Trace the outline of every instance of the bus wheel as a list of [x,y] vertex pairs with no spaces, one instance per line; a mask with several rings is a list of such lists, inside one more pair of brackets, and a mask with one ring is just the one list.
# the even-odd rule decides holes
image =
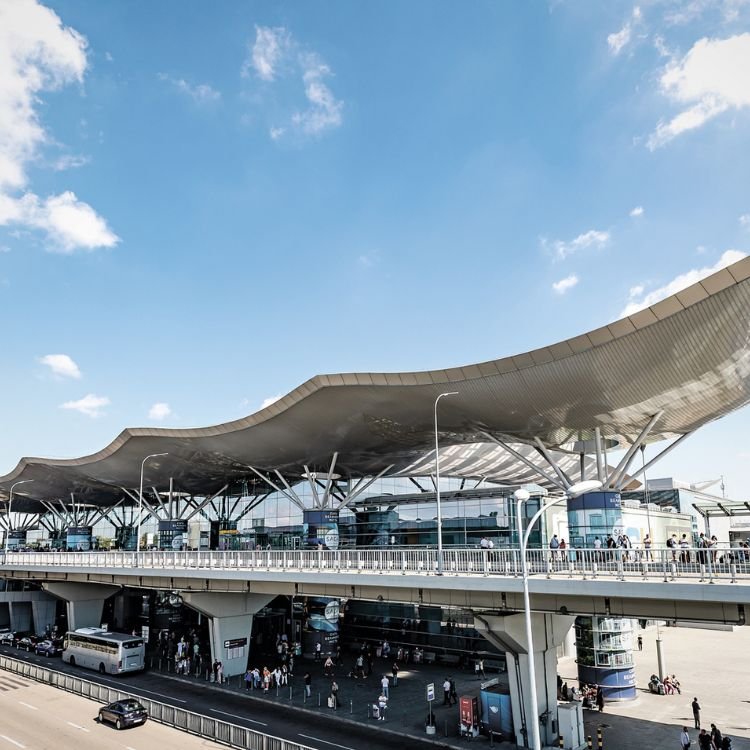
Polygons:
[[102,663],[100,663],[99,668],[99,670],[98,670],[100,674],[105,674],[106,672],[105,665]]
[[71,666],[75,666],[76,662],[75,661],[75,657],[71,656],[69,660],[69,663]]

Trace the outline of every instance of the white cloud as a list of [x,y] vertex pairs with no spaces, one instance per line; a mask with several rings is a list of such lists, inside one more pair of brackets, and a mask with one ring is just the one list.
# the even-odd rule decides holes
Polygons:
[[242,69],[242,75],[246,77],[250,75],[250,69],[254,70],[257,77],[266,81],[273,81],[276,75],[278,66],[288,54],[293,45],[291,34],[284,27],[270,28],[255,25],[256,34],[255,41],[250,51],[250,56],[245,62]]
[[[75,227],[62,228],[56,226],[61,207],[73,193],[67,193],[42,199],[26,189],[28,181],[27,165],[38,157],[40,148],[51,142],[39,120],[37,111],[43,92],[57,90],[68,84],[81,83],[87,66],[86,39],[75,30],[65,26],[54,12],[33,0],[16,0],[16,2],[0,2],[0,162],[0,225],[16,223],[41,227],[56,236],[66,250],[74,250],[79,233]],[[75,209],[81,219],[91,227],[93,219],[105,228],[107,223],[98,216],[90,206],[76,199]],[[109,231],[98,235],[105,238],[105,247],[117,240]],[[81,234],[96,244],[97,236],[85,228]],[[25,194],[18,198],[18,192],[24,190]],[[83,245],[90,249],[98,245]],[[70,214],[69,206],[63,210]]]
[[169,83],[174,86],[177,90],[191,98],[197,104],[209,104],[217,102],[221,99],[221,93],[207,84],[192,84],[183,79],[175,79],[161,72],[158,77],[161,80]]
[[274,28],[255,26],[256,35],[249,54],[242,67],[242,77],[249,77],[253,72],[255,77],[263,81],[281,84],[281,79],[292,79],[296,89],[301,78],[306,103],[304,108],[294,107],[287,124],[275,124],[267,130],[272,140],[277,140],[286,135],[317,136],[342,124],[343,102],[337,98],[326,81],[334,75],[330,67],[315,53],[303,49],[288,30],[282,27]]
[[685,108],[670,120],[660,122],[647,141],[648,148],[653,151],[685,132],[699,128],[714,117],[730,109],[739,109],[750,106],[750,32],[720,40],[704,38],[695,43],[691,49],[681,60],[671,62],[665,69],[660,78],[660,89],[664,96]]
[[684,25],[700,19],[704,14],[710,11],[718,11],[724,22],[730,23],[737,20],[743,7],[748,6],[749,0],[685,0],[674,3],[674,7],[668,9],[664,16],[666,23],[672,25]]
[[592,229],[579,235],[572,240],[567,242],[560,240],[556,240],[550,243],[545,239],[542,240],[542,246],[546,248],[550,247],[559,259],[564,259],[582,249],[590,247],[601,248],[608,244],[610,240],[610,233],[606,231],[594,230]]
[[110,399],[107,397],[101,397],[94,394],[89,394],[76,401],[69,401],[61,404],[60,408],[64,409],[77,411],[92,418],[97,418],[103,414],[102,409],[110,404]]
[[578,284],[579,280],[575,274],[572,274],[552,284],[553,290],[560,295],[564,294]]
[[750,229],[750,213],[748,213],[740,216],[738,220],[741,226],[747,229]]
[[70,169],[79,168],[89,163],[90,163],[90,157],[81,155],[73,155],[68,154],[58,157],[52,164],[52,168],[56,171],[64,171]]
[[632,34],[634,28],[641,20],[642,15],[639,7],[635,5],[630,18],[619,31],[608,35],[607,40],[610,51],[613,55],[618,55],[626,45],[630,42]]
[[643,215],[644,213],[644,208],[641,206],[637,206],[632,209],[629,213],[630,217],[639,217]]
[[279,394],[266,398],[262,402],[260,408],[263,409],[269,406],[277,401],[282,398],[284,394]]
[[714,266],[696,269],[692,269],[676,277],[664,285],[646,294],[640,300],[636,299],[644,293],[644,286],[633,287],[630,291],[630,301],[621,312],[619,317],[625,317],[648,307],[688,287],[706,277],[731,264],[736,262],[745,257],[746,253],[734,249],[725,251]]
[[638,297],[642,295],[645,290],[645,286],[642,284],[634,286],[629,290],[629,299],[633,299]]
[[301,128],[304,133],[312,135],[317,135],[328,129],[340,126],[342,121],[343,101],[337,100],[323,79],[332,75],[330,68],[321,62],[316,55],[309,54],[301,57],[301,62],[303,66],[303,79],[305,86],[305,94],[309,104],[308,108],[304,111],[295,113],[292,118],[292,122]]
[[157,421],[161,421],[172,414],[172,412],[168,404],[164,402],[157,402],[152,405],[149,411],[148,416],[149,419]]
[[79,367],[69,355],[63,354],[51,354],[40,357],[39,362],[49,367],[53,374],[61,377],[65,377],[77,379],[81,379],[81,373]]

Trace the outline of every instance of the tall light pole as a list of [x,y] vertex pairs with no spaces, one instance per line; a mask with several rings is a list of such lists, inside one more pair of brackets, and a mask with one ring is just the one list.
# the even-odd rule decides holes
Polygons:
[[522,513],[523,507],[530,497],[530,493],[524,489],[519,489],[514,492],[514,497],[516,501],[516,527],[520,550],[523,586],[525,624],[528,652],[527,660],[529,688],[531,703],[531,720],[527,719],[527,742],[528,740],[528,724],[531,723],[531,750],[542,750],[539,727],[539,713],[536,689],[536,678],[528,580],[528,568],[526,556],[527,545],[531,530],[537,521],[547,509],[570,498],[601,489],[602,482],[595,480],[586,480],[570,486],[561,497],[541,506],[524,528],[522,521]]
[[138,558],[140,551],[141,527],[142,506],[143,500],[143,492],[144,470],[145,464],[149,459],[169,455],[168,453],[159,453],[155,454],[150,454],[145,457],[142,462],[140,474],[139,499],[138,512],[136,557]]
[[442,526],[442,515],[440,489],[439,446],[438,437],[438,415],[437,410],[440,399],[447,396],[458,395],[458,392],[444,392],[437,396],[434,403],[434,422],[435,444],[435,477],[436,495],[437,517],[437,535],[438,547],[437,574],[442,576],[443,572]]
[[26,483],[33,482],[33,479],[27,479],[25,480],[20,480],[11,485],[9,496],[7,515],[8,519],[8,527],[5,535],[3,551],[6,552],[8,544],[8,538],[11,528],[11,511],[14,488],[19,485]]

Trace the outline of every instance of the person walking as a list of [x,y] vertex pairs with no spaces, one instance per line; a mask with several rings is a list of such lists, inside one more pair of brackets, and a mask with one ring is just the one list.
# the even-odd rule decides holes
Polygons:
[[714,750],[721,750],[722,740],[722,733],[715,724],[711,723],[710,727],[711,727],[710,735]]
[[381,721],[385,721],[385,713],[387,706],[388,699],[381,691],[381,693],[378,699],[378,703],[379,715],[378,719]]
[[599,686],[596,693],[596,704],[598,708],[599,712],[603,712],[604,708],[604,697],[602,688]]
[[311,697],[311,682],[312,678],[309,672],[305,672],[303,679],[304,681],[306,699]]
[[698,744],[699,750],[712,750],[711,736],[707,733],[705,729],[701,729],[698,738]]
[[449,695],[451,703],[454,705],[458,704],[457,690],[455,681],[453,677],[449,677],[450,688]]
[[322,648],[320,642],[315,643],[315,648],[314,657],[315,661],[320,661],[321,659]]
[[392,666],[393,687],[394,686],[395,688],[398,684],[398,680],[399,666],[397,662],[394,662]]
[[451,706],[450,691],[450,681],[448,677],[446,677],[443,684],[444,697],[443,706]]
[[689,750],[691,744],[691,740],[688,732],[688,728],[684,725],[682,731],[680,735],[680,741],[682,750]]
[[637,638],[637,642],[638,650],[641,651],[643,650],[643,639],[641,635],[640,634]]
[[691,704],[693,714],[694,718],[694,724],[696,729],[700,729],[700,712],[701,708],[697,698],[695,696]]
[[383,674],[381,678],[381,683],[382,693],[389,699],[389,680],[387,675]]
[[333,709],[339,709],[338,693],[339,687],[335,679],[331,684],[331,696],[333,699]]

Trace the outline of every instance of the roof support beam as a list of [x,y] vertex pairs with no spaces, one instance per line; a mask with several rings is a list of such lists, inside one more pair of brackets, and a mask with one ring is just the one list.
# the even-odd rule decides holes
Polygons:
[[235,520],[238,522],[243,518],[251,511],[260,505],[265,499],[271,495],[270,491],[265,494],[261,496],[256,496],[254,500],[248,503],[246,507]]
[[340,510],[345,507],[368,488],[372,484],[386,474],[389,470],[393,469],[393,465],[389,465],[380,472],[376,476],[372,477],[360,488],[361,481],[355,486],[360,489],[353,490],[347,497],[346,500],[337,506],[337,510]]
[[597,477],[598,481],[603,485],[605,480],[604,467],[606,464],[603,459],[601,429],[597,426],[595,429],[595,449],[596,455]]
[[535,473],[542,477],[548,482],[559,489],[563,491],[567,488],[561,482],[551,476],[541,467],[537,465],[529,459],[514,449],[508,444],[488,432],[480,433],[489,439],[488,440],[497,444],[528,467]]
[[535,444],[538,451],[545,459],[555,472],[563,485],[563,488],[567,490],[572,484],[570,479],[554,460],[544,444],[539,437],[534,437]]
[[225,483],[218,491],[204,499],[204,501],[198,505],[195,509],[191,514],[187,516],[185,520],[188,521],[205,507],[206,504],[211,503],[215,500],[215,498],[225,491],[228,487],[230,483]]
[[286,489],[287,493],[290,493],[286,496],[302,510],[305,510],[304,503],[302,500],[293,489],[281,472],[277,469],[274,471]]
[[268,476],[266,476],[252,466],[247,467],[252,471],[262,480],[276,491],[290,500],[293,504],[297,505],[300,509],[305,510],[304,506],[294,491],[289,486],[285,479],[282,476],[282,483],[288,488],[289,492],[286,491],[273,482]]
[[680,444],[693,433],[691,432],[686,432],[675,440],[668,446],[640,468],[634,471],[630,476],[631,480],[636,478],[648,470],[662,458],[664,457]]
[[636,453],[645,440],[651,430],[664,413],[663,410],[653,415],[632,444],[609,477],[607,483],[608,486],[617,490],[621,489],[622,480],[626,473]]
[[317,509],[322,507],[320,497],[313,477],[307,465],[304,465],[305,476],[312,491],[314,505]]

